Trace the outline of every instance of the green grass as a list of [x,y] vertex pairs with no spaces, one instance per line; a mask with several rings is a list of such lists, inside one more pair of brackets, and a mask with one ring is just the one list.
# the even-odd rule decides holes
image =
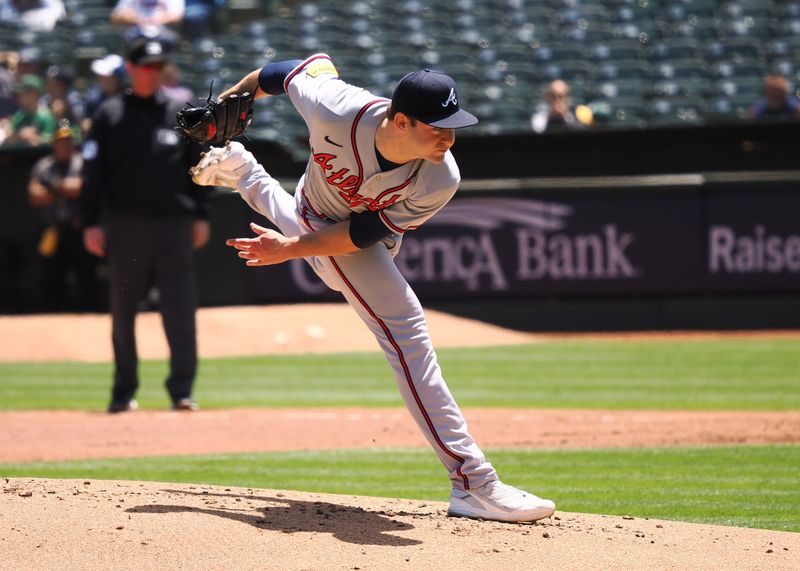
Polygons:
[[[536,451],[494,450],[487,454],[507,482],[556,500],[559,510],[644,517],[800,532],[800,488],[796,471],[800,462],[800,445],[635,449],[553,450]],[[449,489],[442,468],[430,450],[384,449],[120,459],[21,464],[0,464],[0,475],[8,477],[88,478],[183,482],[446,501]]]
[[[618,409],[753,410],[800,410],[800,339],[760,340],[703,340],[648,342],[552,341],[522,346],[439,350],[439,356],[447,382],[461,406],[614,408]],[[380,353],[255,357],[231,359],[202,359],[195,393],[204,408],[255,406],[402,406],[390,369]],[[0,366],[0,410],[39,409],[102,409],[110,393],[111,365],[107,364],[59,363],[5,363]],[[162,385],[167,369],[164,361],[143,361],[140,367],[142,386],[137,399],[144,408],[164,408],[167,399]]]

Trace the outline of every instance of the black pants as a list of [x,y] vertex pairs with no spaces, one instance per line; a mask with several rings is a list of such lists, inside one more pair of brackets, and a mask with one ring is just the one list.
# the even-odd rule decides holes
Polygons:
[[111,400],[116,403],[123,403],[133,399],[138,388],[138,359],[135,335],[135,320],[138,307],[152,282],[160,292],[160,310],[170,353],[170,371],[165,385],[173,402],[190,396],[197,368],[197,353],[195,317],[197,298],[192,262],[191,218],[147,218],[114,216],[107,229],[107,243],[110,266],[110,295],[112,319],[112,336],[115,359],[114,383]]

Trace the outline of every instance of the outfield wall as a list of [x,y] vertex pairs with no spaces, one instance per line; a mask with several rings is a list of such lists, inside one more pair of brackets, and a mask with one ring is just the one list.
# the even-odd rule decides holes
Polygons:
[[[797,191],[800,173],[793,170],[797,150],[796,124],[773,131],[752,127],[733,135],[707,130],[709,164],[723,166],[724,148],[754,149],[782,149],[760,162],[777,170],[687,171],[676,166],[673,173],[604,174],[603,155],[614,165],[624,153],[633,171],[642,170],[649,148],[639,148],[639,160],[629,154],[634,145],[663,139],[665,148],[676,149],[681,132],[635,133],[608,135],[604,151],[592,151],[604,140],[595,134],[571,139],[575,150],[589,153],[582,176],[548,176],[559,171],[533,150],[544,150],[545,137],[483,139],[486,158],[477,165],[478,139],[464,139],[455,150],[466,177],[456,198],[430,222],[406,236],[396,262],[426,305],[529,330],[567,330],[800,328],[800,195]],[[267,268],[246,268],[224,242],[226,237],[248,235],[248,221],[266,222],[235,195],[220,192],[212,212],[212,244],[198,254],[197,270],[203,306],[340,300],[339,294],[328,291],[301,260]],[[24,201],[24,170],[30,168],[33,156],[20,153],[0,156],[4,194],[0,216],[0,236],[15,247],[12,255],[35,266],[36,217]],[[3,300],[0,311],[7,313],[37,311],[36,303],[24,297],[34,281],[30,272],[15,276],[0,274]],[[304,167],[264,143],[252,145],[260,160],[280,178],[291,181]],[[684,131],[685,152],[696,152],[698,131]],[[554,154],[571,140],[562,135],[549,138]],[[9,291],[23,301],[10,304]],[[474,176],[486,172],[496,172],[493,178]],[[514,177],[504,176],[512,163]],[[653,163],[668,166],[663,156]],[[753,167],[750,158],[738,166]],[[519,162],[528,155],[527,170]]]
[[[421,228],[405,236],[396,263],[425,304],[479,318],[491,317],[507,326],[532,330],[567,330],[789,327],[800,327],[800,226],[797,222],[800,200],[793,173],[761,173],[747,182],[744,173],[731,180],[728,174],[577,179],[545,182],[534,180],[468,181],[450,205]],[[250,303],[263,303],[337,300],[338,294],[328,291],[300,259],[282,265],[239,272],[232,266],[224,275],[238,275],[236,289]],[[247,235],[246,221],[266,222],[256,214],[247,216],[231,234]],[[230,252],[226,265],[239,263]]]

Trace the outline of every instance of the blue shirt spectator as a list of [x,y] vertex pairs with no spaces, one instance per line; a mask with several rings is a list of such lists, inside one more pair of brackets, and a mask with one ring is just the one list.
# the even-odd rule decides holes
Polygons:
[[778,74],[771,74],[765,78],[763,90],[763,97],[754,104],[749,113],[751,118],[758,119],[795,119],[800,118],[800,100],[790,93],[790,88],[786,78]]

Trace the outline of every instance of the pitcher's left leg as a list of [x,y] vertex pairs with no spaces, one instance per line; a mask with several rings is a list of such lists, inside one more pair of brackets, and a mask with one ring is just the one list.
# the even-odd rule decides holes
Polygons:
[[476,488],[497,479],[495,471],[469,433],[465,419],[450,392],[443,377],[429,336],[423,311],[417,297],[397,268],[382,243],[350,255],[326,259],[331,272],[341,283],[341,290],[348,301],[375,335],[394,373],[401,393],[409,411],[448,471],[454,487],[461,489]]

